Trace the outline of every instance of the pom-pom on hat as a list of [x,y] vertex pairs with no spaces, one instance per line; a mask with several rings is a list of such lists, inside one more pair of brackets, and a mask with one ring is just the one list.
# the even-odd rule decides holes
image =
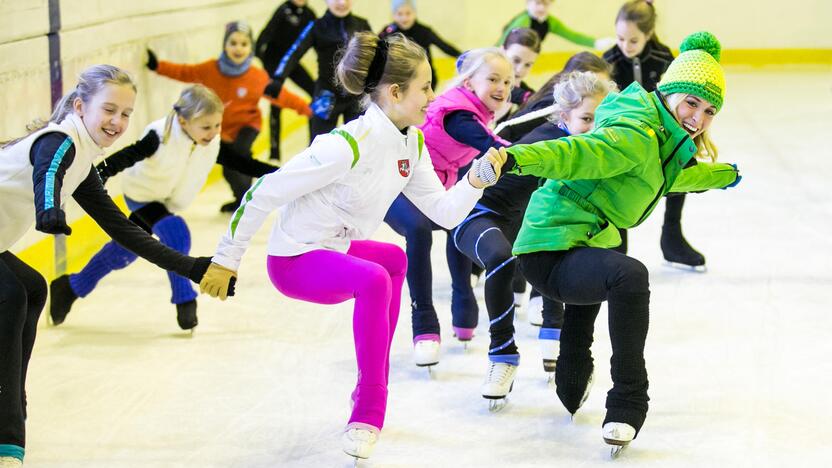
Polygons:
[[715,36],[708,32],[698,32],[690,35],[684,39],[680,46],[680,55],[674,59],[658,84],[658,90],[665,95],[677,93],[684,93],[694,95],[710,102],[719,111],[723,105],[725,94],[725,83],[724,72],[719,62],[721,51],[721,44]]

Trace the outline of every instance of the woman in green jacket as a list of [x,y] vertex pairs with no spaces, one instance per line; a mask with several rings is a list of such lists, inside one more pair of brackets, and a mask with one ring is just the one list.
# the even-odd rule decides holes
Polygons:
[[550,179],[532,195],[513,251],[527,280],[544,295],[566,303],[555,382],[560,400],[573,415],[587,397],[594,365],[590,352],[594,322],[603,301],[608,301],[610,334],[613,350],[611,362],[612,389],[608,393],[603,431],[604,441],[614,446],[614,454],[633,439],[644,423],[648,406],[648,383],[643,354],[648,327],[649,289],[647,268],[637,260],[609,249],[621,244],[618,228],[631,228],[643,222],[666,193],[698,191],[735,186],[741,180],[735,165],[697,161],[697,156],[715,159],[716,151],[705,133],[723,102],[725,85],[722,67],[718,64],[720,44],[711,33],[697,33],[686,38],[681,47],[682,53],[672,62],[655,92],[647,93],[636,82],[620,93],[608,95],[596,111],[596,127],[591,133],[507,148],[515,163],[514,171]]

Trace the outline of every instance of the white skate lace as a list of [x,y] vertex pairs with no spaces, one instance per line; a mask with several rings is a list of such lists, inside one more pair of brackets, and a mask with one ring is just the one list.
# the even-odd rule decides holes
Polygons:
[[496,380],[500,385],[504,385],[509,378],[511,373],[511,366],[507,364],[501,363],[496,363],[492,362],[489,369],[488,376],[488,381],[493,382]]

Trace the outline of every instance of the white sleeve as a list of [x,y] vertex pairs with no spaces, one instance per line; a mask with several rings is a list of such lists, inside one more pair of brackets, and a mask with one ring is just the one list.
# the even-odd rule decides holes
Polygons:
[[349,171],[353,163],[353,152],[346,140],[340,136],[327,134],[317,137],[310,147],[292,159],[279,170],[259,178],[247,192],[242,203],[233,215],[228,231],[221,239],[212,261],[236,271],[252,237],[259,229],[270,212],[304,195],[317,190],[335,181]]
[[427,148],[424,147],[422,156],[417,163],[412,177],[402,192],[421,212],[434,222],[447,229],[451,229],[457,226],[470,212],[483,193],[483,189],[477,189],[470,184],[465,176],[456,184],[446,191],[435,172],[430,159]]

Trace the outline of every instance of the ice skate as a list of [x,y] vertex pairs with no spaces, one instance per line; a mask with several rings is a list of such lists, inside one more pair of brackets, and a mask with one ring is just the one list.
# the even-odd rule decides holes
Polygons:
[[468,343],[473,339],[475,328],[466,328],[453,326],[454,336],[463,344],[463,348],[467,350]]
[[414,361],[417,366],[422,367],[428,367],[429,374],[431,371],[431,366],[438,364],[440,355],[440,342],[432,339],[423,339],[415,341],[414,346]]
[[177,314],[177,321],[179,326],[182,330],[189,331],[193,334],[195,328],[198,324],[197,313],[197,304],[195,299],[181,304],[176,304]]
[[357,463],[357,459],[366,459],[370,457],[377,441],[379,434],[377,430],[370,429],[369,427],[362,426],[360,427],[348,427],[342,437],[342,448],[345,453],[355,458]]
[[489,401],[489,411],[493,412],[497,412],[503,409],[508,403],[507,396],[511,392],[518,366],[506,363],[498,362],[490,362],[489,367],[484,384],[482,386],[482,396]]
[[616,459],[635,437],[636,431],[631,425],[625,423],[609,422],[604,424],[602,430],[604,441],[611,446],[610,455],[612,459]]
[[59,325],[64,322],[66,317],[70,310],[74,302],[78,297],[72,289],[69,279],[69,275],[63,275],[50,282],[50,317],[54,326]]
[[526,306],[526,312],[528,316],[529,323],[534,326],[542,326],[543,321],[543,317],[542,313],[543,309],[543,296],[536,296],[530,298]]
[[15,457],[5,456],[0,457],[0,468],[13,468],[22,467],[23,465],[21,460]]
[[556,369],[559,350],[559,344],[560,330],[552,328],[541,328],[540,332],[538,336],[541,352],[543,368],[548,375],[548,382],[551,383],[554,381],[554,374]]
[[662,233],[660,243],[664,258],[671,267],[703,273],[707,271],[705,257],[688,243],[684,237],[680,225],[669,226],[665,225],[662,229]]

